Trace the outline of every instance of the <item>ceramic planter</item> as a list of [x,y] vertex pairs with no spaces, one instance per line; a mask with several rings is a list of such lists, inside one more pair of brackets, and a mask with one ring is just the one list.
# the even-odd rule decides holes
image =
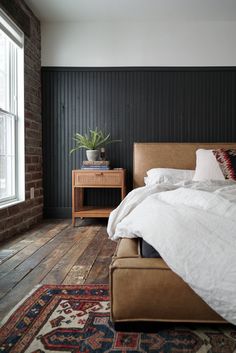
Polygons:
[[99,151],[97,150],[86,150],[86,155],[88,160],[91,161],[96,161],[98,159],[99,155]]

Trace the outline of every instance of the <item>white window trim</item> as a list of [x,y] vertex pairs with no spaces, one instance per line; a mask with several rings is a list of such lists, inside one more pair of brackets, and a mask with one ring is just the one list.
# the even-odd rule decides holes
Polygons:
[[23,33],[18,27],[6,14],[1,8],[0,11],[0,27],[5,33],[14,43],[18,45],[18,47],[23,48],[24,44],[24,35]]
[[24,201],[25,200],[21,200],[13,199],[15,200],[10,199],[12,200],[6,202],[2,202],[0,205],[0,210],[6,208],[19,204],[23,203]]
[[[15,168],[16,186],[15,184],[16,189],[15,198],[11,198],[4,200],[0,201],[0,209],[6,208],[25,201],[25,143],[24,120],[24,34],[6,14],[0,9],[0,27],[7,36],[18,46],[17,55],[17,97],[15,97],[16,112],[15,117],[15,134],[16,152],[15,150],[16,162]],[[5,111],[5,113],[10,113]]]

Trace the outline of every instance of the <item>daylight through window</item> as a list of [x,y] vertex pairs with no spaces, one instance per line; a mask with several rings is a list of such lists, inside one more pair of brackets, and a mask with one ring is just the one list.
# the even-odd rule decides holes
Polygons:
[[7,206],[12,203],[24,200],[24,100],[23,63],[23,34],[7,16],[0,10],[0,207]]

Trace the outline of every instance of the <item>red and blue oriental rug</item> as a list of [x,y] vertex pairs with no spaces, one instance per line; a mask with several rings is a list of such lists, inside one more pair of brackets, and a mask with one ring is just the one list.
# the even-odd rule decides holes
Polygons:
[[161,328],[152,333],[116,332],[110,320],[109,294],[107,285],[89,285],[79,286],[45,285],[36,290],[10,317],[2,327],[0,333],[0,352],[8,353],[50,353],[60,352],[83,353],[104,353],[108,352],[119,353],[136,353],[140,352],[165,353],[232,353],[236,351],[236,329],[232,326],[198,326],[189,328],[185,326],[176,326],[172,328]]

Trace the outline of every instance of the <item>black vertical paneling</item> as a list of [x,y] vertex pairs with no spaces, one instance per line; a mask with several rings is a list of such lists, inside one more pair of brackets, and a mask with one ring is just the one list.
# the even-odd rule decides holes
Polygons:
[[[111,133],[113,139],[122,139],[122,143],[111,145],[107,148],[107,153],[113,167],[125,167],[128,172],[127,178],[128,188],[132,186],[132,150],[133,142],[219,142],[236,141],[235,125],[236,113],[236,68],[87,68],[42,68],[42,76],[44,175],[45,214],[49,216],[61,217],[70,215],[71,209],[71,170],[80,167],[82,161],[85,157],[85,151],[74,152],[70,157],[69,152],[73,145],[72,137],[76,131],[83,133],[90,128],[98,127]],[[119,202],[118,190],[95,190],[86,193],[86,202],[96,204],[109,204]]]

